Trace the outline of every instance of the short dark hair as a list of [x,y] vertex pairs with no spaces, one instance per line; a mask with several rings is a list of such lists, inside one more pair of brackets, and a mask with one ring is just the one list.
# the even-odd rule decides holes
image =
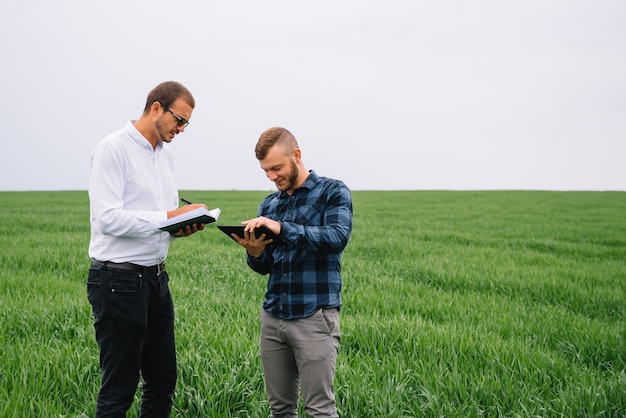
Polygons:
[[151,90],[147,97],[144,113],[147,113],[150,109],[153,103],[158,102],[160,103],[162,107],[167,108],[176,100],[181,99],[187,103],[192,109],[195,108],[195,101],[190,91],[180,83],[173,81],[166,81],[158,85]]
[[274,127],[268,129],[262,133],[255,147],[255,153],[256,157],[259,161],[265,158],[270,148],[277,144],[279,144],[284,147],[286,153],[289,154],[299,147],[297,141],[290,131],[281,127]]

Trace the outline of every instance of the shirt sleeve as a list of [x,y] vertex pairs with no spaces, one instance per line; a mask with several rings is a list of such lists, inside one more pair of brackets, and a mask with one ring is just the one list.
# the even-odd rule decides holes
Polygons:
[[97,147],[92,156],[91,171],[89,182],[89,192],[92,220],[96,222],[99,230],[104,234],[115,236],[142,237],[154,235],[163,232],[158,229],[158,223],[167,219],[167,211],[127,210],[124,205],[124,177],[125,173],[123,160],[119,151],[113,144],[104,143]]
[[348,188],[340,180],[330,184],[326,191],[321,194],[325,197],[325,209],[322,215],[321,225],[306,225],[283,221],[281,235],[284,240],[295,245],[317,250],[322,250],[329,253],[340,253],[347,246],[351,233],[353,212],[351,194]]
[[264,275],[270,273],[273,262],[273,257],[269,253],[266,248],[260,257],[256,258],[249,255],[247,257],[247,263],[250,268],[254,271],[260,274]]

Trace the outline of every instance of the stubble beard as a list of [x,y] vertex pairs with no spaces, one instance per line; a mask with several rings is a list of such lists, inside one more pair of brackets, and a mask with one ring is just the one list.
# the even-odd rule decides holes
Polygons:
[[299,173],[299,170],[296,164],[293,160],[290,160],[291,172],[286,179],[286,184],[282,187],[277,185],[277,189],[282,192],[287,192],[291,190],[294,186],[298,177]]
[[155,122],[155,127],[157,130],[159,137],[162,142],[169,143],[171,142],[173,138],[170,138],[170,132],[165,130],[162,123],[160,118],[158,118]]

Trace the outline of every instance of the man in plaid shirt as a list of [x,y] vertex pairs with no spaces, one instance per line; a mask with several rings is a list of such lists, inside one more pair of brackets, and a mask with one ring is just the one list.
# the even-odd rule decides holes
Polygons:
[[[297,141],[289,131],[283,128],[270,128],[262,134],[255,148],[256,157],[269,179],[275,183],[278,191],[266,197],[259,207],[257,218],[245,221],[244,239],[233,236],[247,251],[247,263],[256,272],[270,275],[261,314],[261,332],[260,347],[266,388],[272,417],[297,417],[298,396],[301,389],[305,410],[310,417],[338,417],[334,392],[335,367],[340,337],[338,313],[341,307],[341,254],[350,239],[353,211],[350,191],[343,182],[319,176],[304,166]],[[256,237],[254,230],[263,227],[279,236],[276,243],[264,234]]]

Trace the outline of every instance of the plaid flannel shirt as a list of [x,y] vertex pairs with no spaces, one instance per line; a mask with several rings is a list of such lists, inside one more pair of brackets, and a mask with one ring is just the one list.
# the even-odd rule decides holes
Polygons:
[[259,258],[248,256],[248,265],[256,272],[269,275],[263,308],[272,316],[283,319],[305,318],[322,308],[341,308],[341,253],[348,243],[351,233],[353,212],[351,194],[347,186],[341,181],[318,176],[313,170],[309,175],[304,184],[291,195],[278,191],[266,197],[259,207],[258,215],[282,222],[280,237],[285,241],[284,245],[268,245]]

